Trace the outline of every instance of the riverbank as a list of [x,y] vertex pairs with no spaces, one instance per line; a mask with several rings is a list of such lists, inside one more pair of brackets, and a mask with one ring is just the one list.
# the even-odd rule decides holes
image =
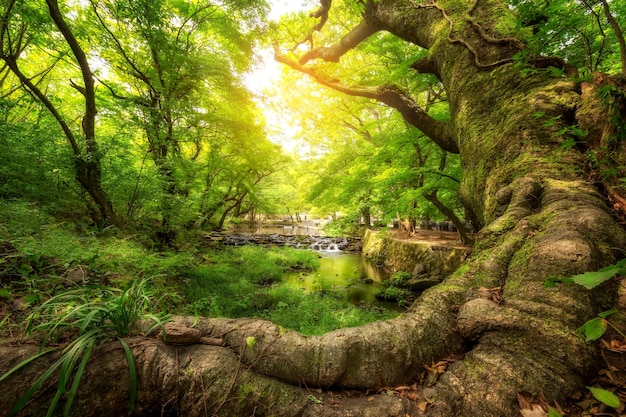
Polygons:
[[382,231],[366,230],[363,239],[363,255],[375,263],[383,266],[391,273],[403,271],[411,274],[412,278],[422,280],[430,286],[441,281],[459,267],[471,252],[471,247],[462,245],[455,233],[434,231],[421,231],[409,237],[404,237],[400,233],[388,230]]

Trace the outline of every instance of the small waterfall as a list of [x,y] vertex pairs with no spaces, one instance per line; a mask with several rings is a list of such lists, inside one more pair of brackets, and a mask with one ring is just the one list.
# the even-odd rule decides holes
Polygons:
[[318,251],[331,252],[341,252],[340,245],[337,243],[330,239],[320,239],[322,240],[312,242],[309,246],[309,250],[310,249]]
[[340,251],[337,244],[336,243],[332,243],[330,244],[329,244],[327,249],[326,250],[330,252],[338,252]]
[[269,235],[257,234],[248,235],[240,234],[219,234],[215,233],[207,236],[208,239],[215,242],[221,242],[227,245],[234,246],[241,246],[251,244],[255,244],[269,246],[288,246],[298,248],[306,248],[317,251],[330,252],[356,252],[360,251],[360,239],[349,237],[332,237],[305,235],[304,236],[273,234]]

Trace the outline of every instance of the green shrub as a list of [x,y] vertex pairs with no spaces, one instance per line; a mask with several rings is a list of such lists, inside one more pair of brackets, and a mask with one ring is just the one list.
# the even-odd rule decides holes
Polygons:
[[413,296],[412,292],[408,290],[391,286],[387,286],[389,287],[382,288],[376,291],[375,296],[377,299],[385,301],[393,302],[399,305],[405,305],[409,304]]
[[394,273],[390,279],[389,280],[389,285],[391,286],[400,287],[405,283],[412,277],[410,273],[408,272],[403,271],[399,271],[399,272]]

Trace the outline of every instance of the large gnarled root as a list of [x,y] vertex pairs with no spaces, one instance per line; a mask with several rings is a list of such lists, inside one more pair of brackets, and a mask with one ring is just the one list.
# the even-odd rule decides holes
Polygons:
[[[260,373],[294,384],[305,384],[316,387],[333,387],[371,389],[402,384],[415,381],[426,365],[462,348],[462,341],[455,331],[455,315],[452,309],[463,300],[463,292],[451,290],[433,290],[424,294],[419,305],[396,319],[372,323],[356,328],[341,329],[321,336],[304,336],[296,332],[286,330],[268,321],[241,319],[202,319],[198,326],[211,335],[223,337],[227,346],[231,347],[243,358],[244,362]],[[254,337],[254,347],[248,347],[245,340]]]
[[613,259],[613,249],[624,246],[624,233],[604,209],[601,199],[592,190],[581,184],[561,183],[553,181],[542,191],[541,212],[518,219],[517,230],[531,229],[506,266],[506,278],[503,282],[502,295],[498,303],[485,299],[475,299],[467,302],[459,310],[458,328],[461,334],[474,344],[463,360],[451,365],[441,379],[433,396],[434,406],[428,410],[428,415],[437,416],[461,415],[466,416],[518,416],[516,394],[524,390],[538,395],[538,389],[549,399],[562,399],[573,390],[581,387],[583,376],[594,366],[598,351],[575,334],[576,329],[612,301],[579,286],[562,286],[555,288],[545,288],[544,282],[549,277],[564,271],[574,274],[602,267],[594,263],[596,259]]

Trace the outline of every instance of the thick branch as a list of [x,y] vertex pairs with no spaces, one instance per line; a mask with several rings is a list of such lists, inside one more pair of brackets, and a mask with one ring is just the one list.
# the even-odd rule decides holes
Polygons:
[[276,61],[283,63],[315,79],[318,83],[348,95],[374,99],[398,110],[407,122],[420,130],[442,149],[452,153],[459,153],[458,147],[453,137],[448,123],[436,120],[430,116],[405,92],[395,86],[382,86],[375,88],[366,88],[348,87],[335,80],[330,80],[312,68],[304,67],[282,55],[277,46],[274,45]]
[[321,47],[313,49],[304,54],[300,59],[300,64],[303,65],[311,60],[319,58],[329,62],[338,62],[341,56],[342,56],[379,30],[377,27],[370,25],[365,21],[360,21],[362,22],[358,25],[347,34],[336,44],[330,47]]
[[328,18],[329,12],[332,2],[332,0],[320,0],[320,7],[314,12],[310,13],[310,17],[319,18],[320,20],[316,26],[314,27],[314,31],[320,31],[325,24]]
[[435,64],[433,60],[429,58],[424,57],[411,64],[410,68],[414,69],[423,74],[433,74],[439,78],[440,78]]

